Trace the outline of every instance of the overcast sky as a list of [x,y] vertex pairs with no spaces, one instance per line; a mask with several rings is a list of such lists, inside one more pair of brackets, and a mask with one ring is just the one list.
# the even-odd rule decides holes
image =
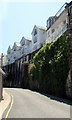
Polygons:
[[23,36],[31,38],[31,33],[34,26],[34,25],[38,25],[41,26],[46,27],[46,21],[48,18],[49,17],[55,15],[56,13],[62,5],[66,2],[70,2],[70,0],[55,0],[57,1],[53,0],[25,0],[27,1],[23,0],[0,0],[0,53],[2,53],[2,51],[5,55],[7,50],[7,49],[9,45],[11,45],[13,46],[14,41],[15,42],[20,42],[20,41]]

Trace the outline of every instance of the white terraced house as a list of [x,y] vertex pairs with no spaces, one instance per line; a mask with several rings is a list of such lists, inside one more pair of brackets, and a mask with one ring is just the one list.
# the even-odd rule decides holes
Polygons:
[[[69,6],[72,6],[72,1],[69,3],[65,3],[55,15],[56,16],[52,16],[48,18],[46,27],[48,28],[44,28],[40,26],[35,25],[33,29],[31,34],[32,36],[32,40],[28,38],[22,37],[21,41],[20,42],[20,43],[15,42],[12,48],[10,45],[7,52],[7,64],[9,64],[13,63],[17,60],[23,57],[24,62],[25,61],[29,61],[31,58],[31,54],[36,51],[40,49],[45,43],[53,41],[62,35],[62,34],[67,33],[68,29],[69,17],[69,12],[68,10]],[[70,12],[71,12],[72,15],[72,8]]]
[[11,49],[11,46],[9,46],[7,53],[7,63],[10,64],[14,62],[15,62],[16,59],[22,55],[20,54],[21,48],[21,44],[17,42],[16,41]]
[[22,47],[22,52],[25,56],[26,55],[32,52],[32,40],[30,38],[22,37],[21,41],[20,42],[20,43]]
[[52,16],[48,18],[47,23],[47,27],[46,25],[47,29],[47,37],[46,42],[50,42],[53,41],[62,35],[62,34],[67,32],[68,18],[69,20],[68,15],[68,9],[66,8],[67,4],[68,3],[65,3],[56,14],[55,16]]
[[22,57],[23,55],[28,53],[28,47],[30,46],[31,40],[27,38],[23,37],[22,37],[21,41],[19,42],[21,43],[15,42],[12,48],[10,45],[7,52],[7,64],[10,64],[16,62],[14,61]]
[[32,52],[33,52],[39,49],[45,44],[46,36],[46,28],[40,27],[42,26],[37,26],[35,25],[31,34],[32,34]]
[[38,26],[35,25],[31,34],[32,34],[32,41],[30,38],[22,37],[21,41],[19,42],[21,43],[15,42],[12,48],[10,45],[7,51],[7,64],[9,64],[13,63],[18,59],[22,57],[24,57],[24,61],[29,61],[30,57],[29,59],[29,55],[39,49],[45,44],[46,36],[46,28],[45,28]]

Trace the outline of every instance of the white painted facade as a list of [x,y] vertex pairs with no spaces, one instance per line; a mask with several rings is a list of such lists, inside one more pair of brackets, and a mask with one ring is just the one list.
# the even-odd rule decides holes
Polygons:
[[[49,17],[48,21],[47,19],[47,25],[46,27],[48,28],[45,28],[35,25],[33,29],[31,34],[32,36],[32,40],[28,38],[22,37],[21,41],[20,42],[20,43],[15,42],[12,48],[10,45],[7,52],[7,64],[10,64],[16,62],[14,61],[22,57],[23,56],[27,57],[26,60],[27,62],[28,60],[28,55],[40,49],[45,43],[54,41],[56,39],[61,36],[61,35],[67,31],[68,17],[68,12],[66,8],[65,7],[64,5],[62,9],[62,6],[60,10],[61,12],[59,15],[57,14],[54,16]],[[59,12],[60,11],[56,12],[59,13]]]
[[[20,42],[20,43],[15,42],[12,48],[10,45],[7,52],[8,53],[7,56],[7,64],[10,64],[15,62],[15,60],[16,60],[22,57],[22,56],[26,56],[26,61],[28,61],[28,56],[29,58],[28,54],[30,54],[35,51],[42,47],[45,43],[46,37],[46,29],[35,25],[32,32],[32,40],[28,38],[24,37],[23,36]],[[35,32],[35,29],[37,32],[36,36],[35,34],[34,36]]]
[[[51,42],[58,38],[59,37],[64,33],[67,31],[68,17],[68,13],[67,9],[64,9],[62,13],[57,17],[56,18],[56,19],[52,25],[51,24],[50,28],[47,29],[47,37],[46,42]],[[47,22],[47,28],[49,26]],[[49,19],[50,19],[50,18],[49,17]],[[48,21],[48,20],[47,19],[47,21]]]
[[14,44],[12,48],[9,46],[7,53],[8,53],[7,56],[7,64],[10,64],[16,62],[14,61],[20,58],[24,55],[26,55],[30,53],[32,48],[32,46],[31,42],[32,44],[31,39],[23,37],[22,38],[20,42],[21,43],[16,43],[18,42],[14,43]]
[[41,28],[43,27],[37,26],[35,25],[31,34],[32,34],[32,52],[33,52],[41,48],[45,43],[46,38],[47,36],[46,37],[47,31],[46,33],[46,28]]

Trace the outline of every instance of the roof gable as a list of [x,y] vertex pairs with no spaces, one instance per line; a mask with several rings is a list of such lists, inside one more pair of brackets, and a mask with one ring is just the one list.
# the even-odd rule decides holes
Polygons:
[[35,25],[33,29],[31,34],[34,34],[32,33],[36,30],[34,29],[39,29],[44,31],[48,30],[46,28],[36,25]]

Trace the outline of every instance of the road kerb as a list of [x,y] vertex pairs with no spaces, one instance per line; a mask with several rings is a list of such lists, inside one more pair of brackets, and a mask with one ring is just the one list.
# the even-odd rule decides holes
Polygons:
[[9,94],[11,93],[8,93],[6,90],[5,92],[9,98],[8,102],[6,106],[6,108],[5,105],[6,103],[3,105],[2,104],[3,109],[5,107],[5,109],[2,111],[1,120],[3,118],[5,118],[3,119],[8,118],[9,113],[12,107],[11,107],[13,104],[13,96]]
[[12,94],[11,97],[11,103],[8,110],[6,115],[5,118],[8,118],[8,116],[12,108],[14,102],[14,98]]

